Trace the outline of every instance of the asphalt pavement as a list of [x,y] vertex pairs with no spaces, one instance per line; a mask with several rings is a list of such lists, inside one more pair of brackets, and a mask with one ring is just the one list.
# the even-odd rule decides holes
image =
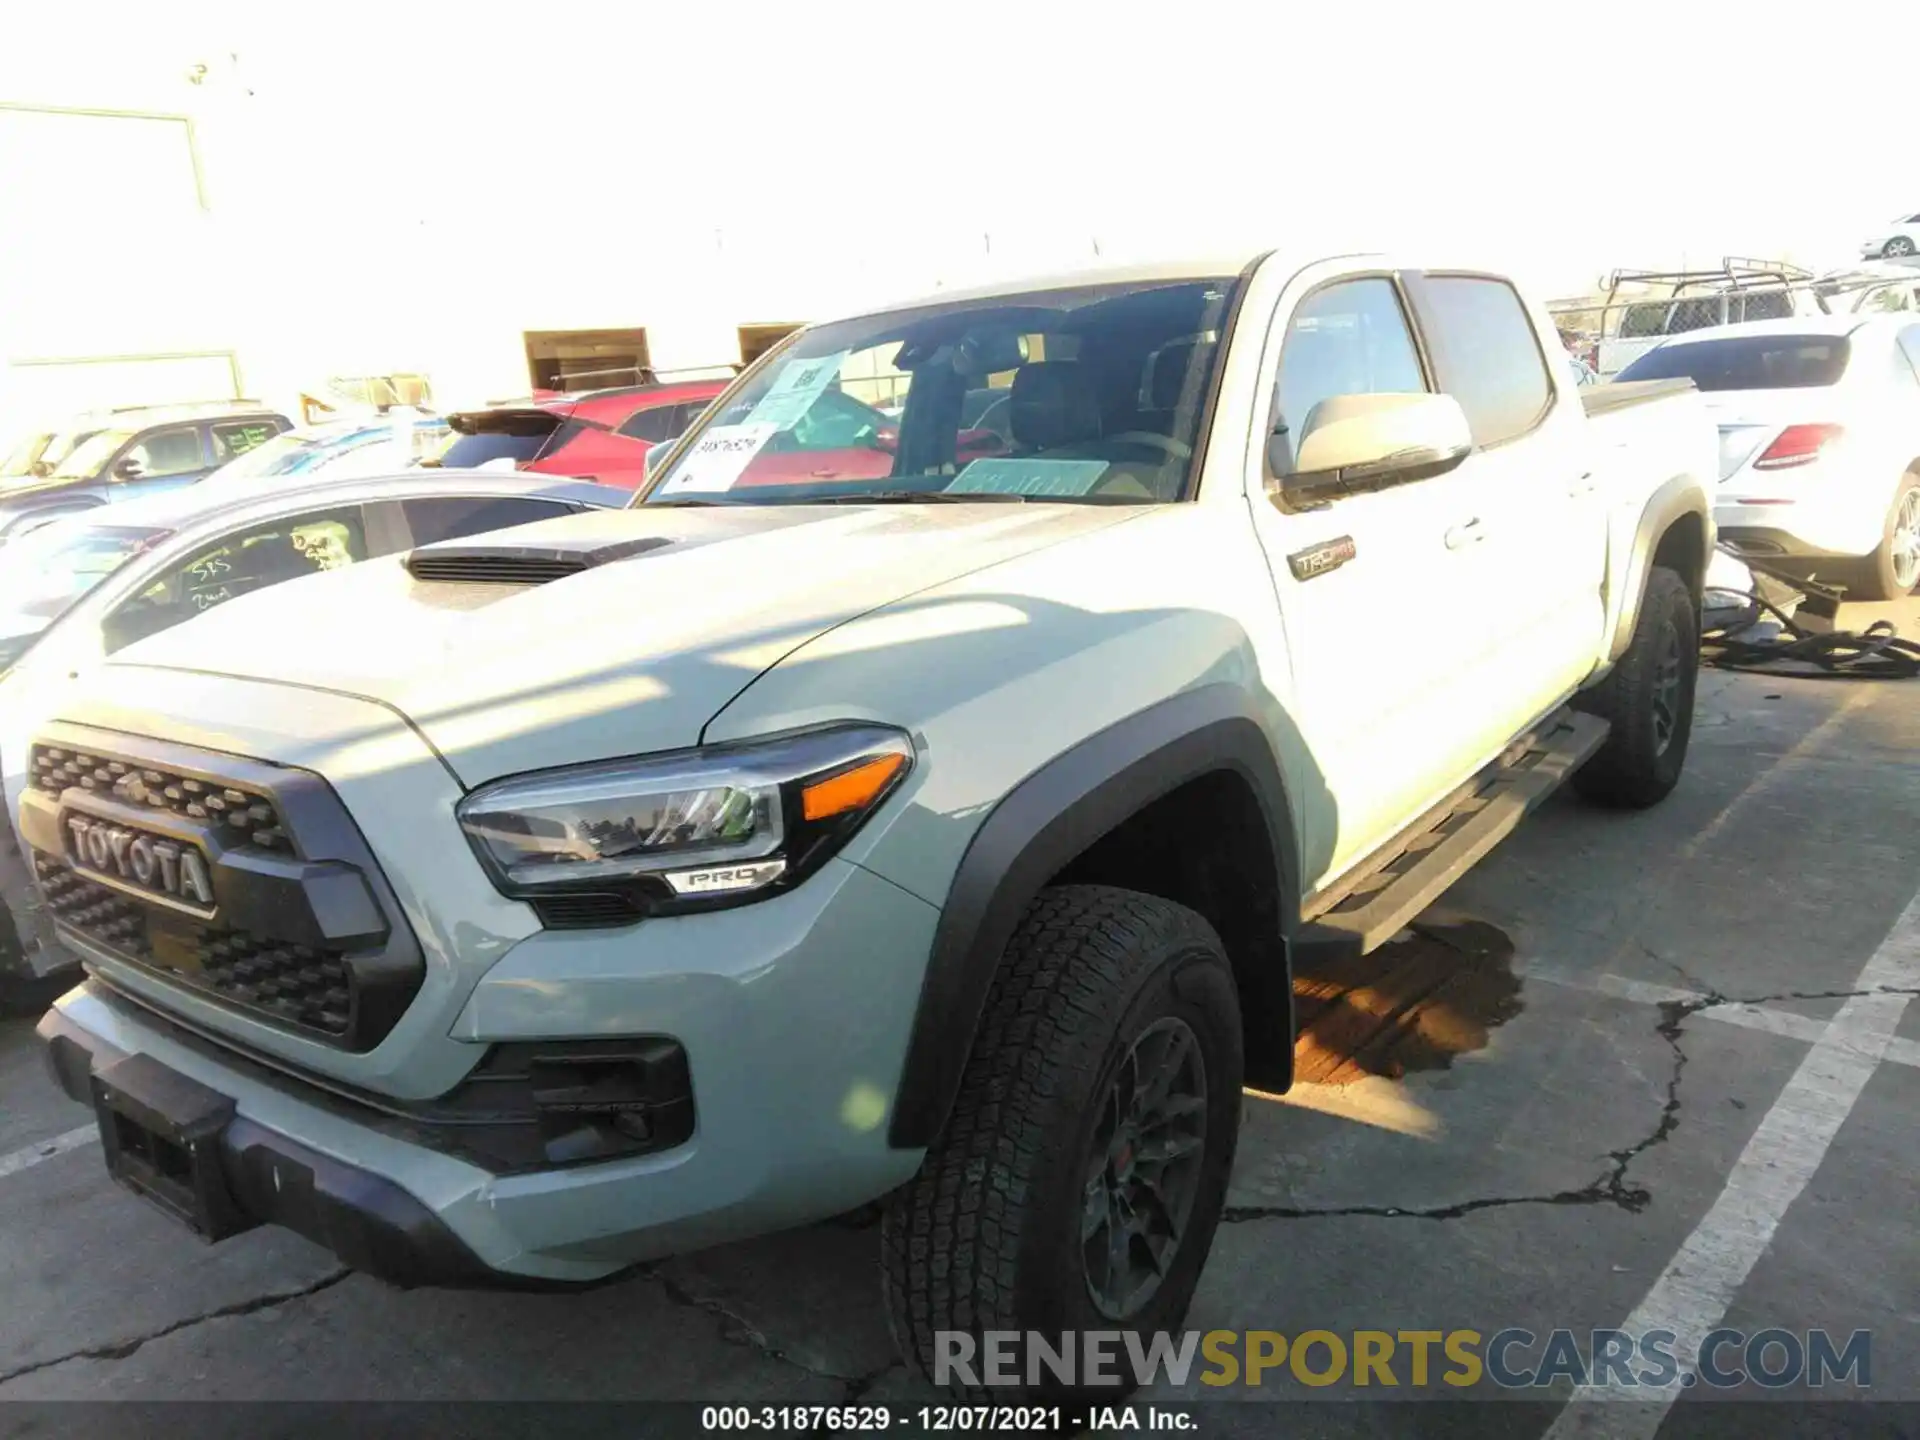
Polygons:
[[[1687,778],[1656,810],[1631,816],[1555,798],[1397,944],[1384,970],[1321,978],[1301,1071],[1321,1077],[1281,1097],[1249,1092],[1229,1209],[1189,1319],[1198,1331],[1528,1332],[1508,1353],[1510,1374],[1544,1360],[1549,1335],[1672,1329],[1684,1358],[1715,1328],[1870,1336],[1869,1384],[1682,1386],[1656,1403],[1621,1404],[1564,1373],[1542,1388],[1415,1383],[1398,1339],[1392,1389],[1270,1368],[1260,1387],[1183,1383],[1150,1388],[1140,1404],[1199,1402],[1199,1434],[1756,1434],[1757,1406],[1831,1402],[1795,1430],[1912,1434],[1920,1428],[1920,1210],[1913,1203],[1914,1115],[1920,1111],[1920,683],[1839,683],[1705,673]],[[45,1079],[25,1021],[0,1025],[0,1400],[685,1400],[889,1404],[903,1414],[932,1399],[895,1364],[879,1305],[876,1226],[869,1215],[648,1266],[630,1279],[577,1295],[402,1292],[346,1271],[298,1237],[265,1229],[205,1248],[107,1180],[88,1117]],[[1352,1016],[1385,994],[1382,1023],[1356,1027]],[[35,1408],[0,1404],[0,1432]]]

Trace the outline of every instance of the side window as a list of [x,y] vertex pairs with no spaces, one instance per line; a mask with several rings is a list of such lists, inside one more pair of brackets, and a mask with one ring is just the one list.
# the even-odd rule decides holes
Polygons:
[[149,635],[159,633],[240,596],[322,571],[341,568],[367,557],[364,518],[359,506],[340,506],[253,524],[207,544],[111,611],[102,625],[108,654]]
[[532,523],[572,512],[570,507],[556,501],[514,497],[432,497],[402,500],[402,508],[416,546],[471,536]]
[[206,468],[199,432],[194,426],[184,426],[155,432],[143,438],[132,447],[124,458],[137,466],[139,478],[160,478],[191,473]]
[[215,464],[221,464],[260,445],[278,433],[278,426],[266,421],[218,422],[210,427],[214,445]]
[[1425,284],[1449,373],[1441,375],[1441,389],[1458,400],[1467,417],[1475,445],[1484,448],[1521,436],[1539,424],[1552,404],[1553,386],[1532,321],[1514,289],[1503,281],[1477,277],[1428,275]]
[[1912,377],[1916,383],[1920,385],[1920,325],[1909,325],[1902,329],[1897,338],[1898,349],[1904,356],[1912,372]]
[[655,443],[671,438],[680,431],[674,428],[681,407],[671,405],[661,405],[638,411],[619,426],[616,433],[644,442]]
[[1335,283],[1313,293],[1295,310],[1284,341],[1276,386],[1274,430],[1286,429],[1290,444],[1296,444],[1317,403],[1332,396],[1367,393],[1421,393],[1428,389],[1415,343],[1394,284],[1385,278],[1373,277]]

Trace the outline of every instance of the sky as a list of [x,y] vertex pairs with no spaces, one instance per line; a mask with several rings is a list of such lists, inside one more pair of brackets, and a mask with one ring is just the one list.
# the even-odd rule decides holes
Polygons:
[[1911,5],[1831,3],[1769,21],[1762,7],[1690,0],[1539,3],[1261,5],[1252,0],[1090,4],[1050,0],[686,4],[182,6],[203,13],[241,56],[236,72],[264,105],[348,153],[392,155],[399,205],[475,219],[540,209],[545,186],[560,218],[581,186],[679,244],[732,241],[881,277],[884,252],[905,249],[969,264],[992,252],[1068,260],[1253,246],[1445,246],[1525,269],[1551,289],[1579,289],[1604,269],[1790,250],[1844,263],[1865,230],[1920,206],[1920,174],[1899,138],[1915,131],[1913,64],[1920,18]]
[[[1260,5],[1256,0],[949,0],[693,3],[173,0],[73,0],[8,13],[0,98],[190,109],[199,115],[215,225],[190,205],[168,233],[119,180],[89,181],[53,224],[8,198],[41,194],[63,161],[19,121],[0,160],[0,298],[31,349],[136,350],[151,342],[225,344],[219,314],[234,294],[297,298],[316,353],[346,353],[357,332],[386,325],[395,337],[473,322],[465,298],[508,272],[555,317],[598,315],[635,275],[667,276],[697,307],[705,285],[728,288],[726,319],[821,319],[945,285],[1159,255],[1379,249],[1511,271],[1545,299],[1584,292],[1610,268],[1710,263],[1727,252],[1844,265],[1876,226],[1920,207],[1920,167],[1909,161],[1920,17],[1909,3],[1841,0],[1790,14],[1690,0],[1530,3]],[[180,145],[156,133],[151,165],[136,146],[115,162],[156,175]],[[34,278],[60,269],[89,277],[81,296]]]

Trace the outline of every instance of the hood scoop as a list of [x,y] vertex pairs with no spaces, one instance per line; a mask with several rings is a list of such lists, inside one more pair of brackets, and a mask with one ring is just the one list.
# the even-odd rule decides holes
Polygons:
[[542,585],[674,544],[670,538],[655,536],[596,544],[554,545],[472,542],[444,543],[411,551],[403,563],[415,580],[430,582],[530,586]]

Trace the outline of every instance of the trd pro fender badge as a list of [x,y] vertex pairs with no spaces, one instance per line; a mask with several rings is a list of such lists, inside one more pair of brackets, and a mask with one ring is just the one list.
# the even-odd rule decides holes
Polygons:
[[1352,536],[1341,536],[1288,555],[1288,564],[1295,579],[1303,582],[1329,572],[1353,560],[1358,552]]

